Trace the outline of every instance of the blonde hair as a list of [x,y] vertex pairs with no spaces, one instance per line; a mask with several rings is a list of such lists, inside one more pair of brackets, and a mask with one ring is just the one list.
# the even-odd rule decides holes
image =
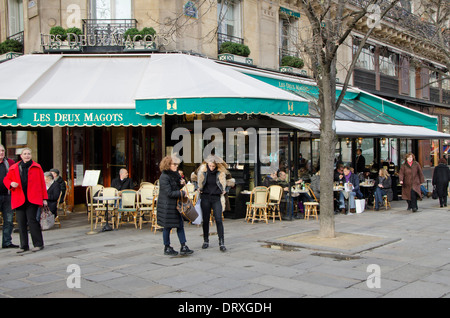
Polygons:
[[388,172],[385,168],[381,168],[380,171],[382,172],[381,175],[381,176],[385,178],[389,177],[389,173]]

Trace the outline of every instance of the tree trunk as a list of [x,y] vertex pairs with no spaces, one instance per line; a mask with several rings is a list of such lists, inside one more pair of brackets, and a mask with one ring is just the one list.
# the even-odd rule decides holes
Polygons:
[[321,112],[320,139],[320,187],[321,191],[320,210],[320,224],[319,237],[334,238],[335,234],[334,209],[333,181],[334,173],[334,160],[336,143],[335,120],[335,112],[334,108],[335,98],[335,90],[332,88],[329,74],[322,74],[322,90],[320,91],[319,100]]

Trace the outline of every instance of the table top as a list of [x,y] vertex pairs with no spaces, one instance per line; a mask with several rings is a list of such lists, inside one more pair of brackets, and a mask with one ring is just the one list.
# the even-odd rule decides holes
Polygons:
[[338,187],[334,186],[333,189],[333,191],[339,191],[344,190],[344,186],[336,186]]
[[97,196],[92,198],[98,200],[102,201],[111,200],[116,200],[120,198],[120,196],[110,196],[112,197],[104,196]]
[[374,185],[374,183],[370,182],[369,183],[363,182],[359,184],[361,185],[359,186],[366,187],[373,187]]

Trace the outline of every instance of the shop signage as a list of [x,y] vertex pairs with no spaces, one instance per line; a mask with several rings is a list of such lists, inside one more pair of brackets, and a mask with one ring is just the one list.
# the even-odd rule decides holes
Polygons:
[[148,34],[143,37],[141,35],[129,36],[125,39],[122,33],[77,35],[73,33],[67,33],[67,40],[62,40],[60,35],[41,34],[41,45],[44,51],[49,52],[53,51],[57,52],[66,51],[81,51],[87,47],[91,48],[98,47],[119,47],[126,51],[156,51],[159,46],[169,44],[168,36],[160,35],[152,35]]
[[154,126],[161,125],[161,116],[143,116],[136,114],[135,109],[46,109],[18,109],[16,118],[5,118],[0,121],[0,126],[52,126],[140,126]]

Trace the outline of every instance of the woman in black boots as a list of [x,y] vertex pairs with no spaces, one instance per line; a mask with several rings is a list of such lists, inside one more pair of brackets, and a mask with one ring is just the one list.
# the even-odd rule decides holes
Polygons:
[[199,167],[197,176],[198,184],[201,194],[201,205],[203,221],[203,230],[204,242],[201,248],[205,249],[209,247],[209,221],[212,208],[216,224],[219,242],[220,251],[225,252],[226,248],[224,244],[224,230],[222,218],[222,213],[225,208],[225,195],[228,191],[231,185],[233,179],[226,180],[227,173],[226,164],[223,160],[216,156],[211,155],[206,158],[205,162]]
[[180,254],[185,255],[191,254],[194,252],[188,248],[186,244],[186,240],[184,228],[184,222],[180,213],[177,209],[177,199],[188,194],[184,191],[179,191],[184,185],[184,181],[182,184],[178,170],[179,160],[175,157],[167,156],[161,160],[160,166],[161,174],[159,181],[159,192],[157,204],[157,224],[163,228],[164,254],[174,256],[178,254],[170,245],[170,233],[172,228],[177,228],[177,234],[181,245]]

